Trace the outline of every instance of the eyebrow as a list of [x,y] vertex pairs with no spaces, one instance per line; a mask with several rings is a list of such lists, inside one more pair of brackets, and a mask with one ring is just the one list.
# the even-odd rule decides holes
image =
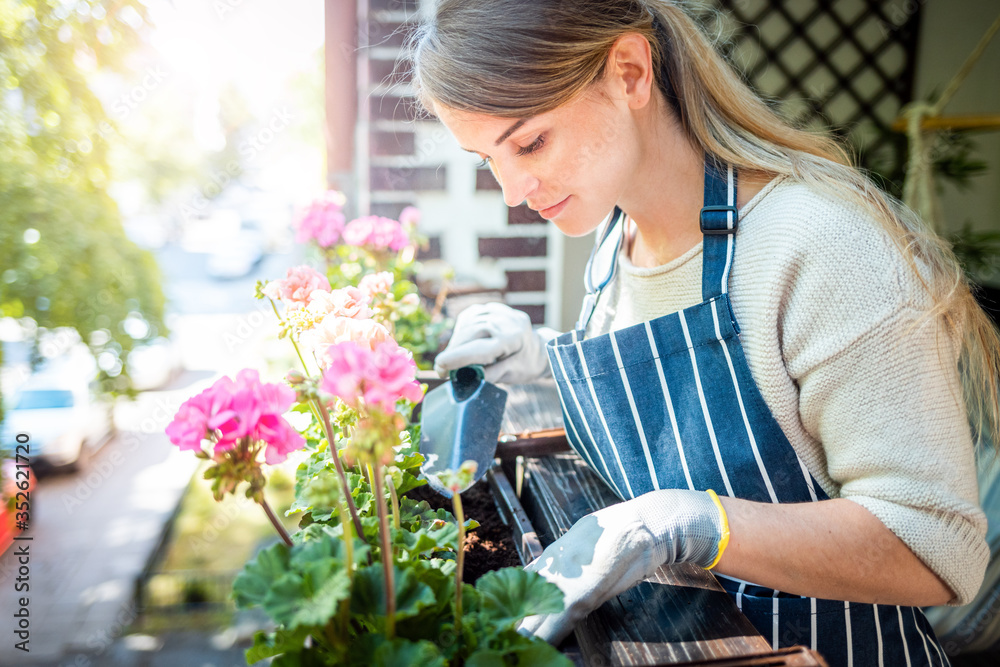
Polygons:
[[[512,134],[526,122],[531,118],[523,118],[515,122],[512,126],[511,126],[496,140],[494,145],[498,146],[506,140]],[[472,153],[478,153],[476,151],[462,147],[463,150]]]

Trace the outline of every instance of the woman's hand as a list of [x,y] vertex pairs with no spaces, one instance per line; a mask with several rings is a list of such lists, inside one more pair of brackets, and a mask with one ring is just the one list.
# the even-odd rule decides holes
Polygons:
[[434,370],[444,377],[451,370],[474,364],[483,365],[486,381],[515,384],[535,382],[551,374],[545,345],[548,340],[558,335],[556,331],[547,328],[533,329],[528,314],[501,303],[488,303],[469,306],[459,314],[453,334],[445,350],[436,357]]
[[[589,612],[649,576],[661,565],[688,561],[707,568],[718,558],[714,571],[794,594],[867,603],[923,606],[946,603],[955,597],[949,587],[878,519],[862,506],[847,499],[790,504],[760,503],[726,497],[720,498],[724,513],[708,493],[684,490],[660,490],[605,508],[584,517],[526,567],[558,585],[566,595],[563,613],[526,617],[518,631],[558,644]],[[731,529],[726,547],[722,539]]]
[[722,507],[706,492],[668,489],[648,493],[634,499],[604,508],[582,518],[564,535],[547,547],[542,554],[524,569],[538,573],[561,588],[565,595],[565,607],[562,613],[527,617],[520,625],[519,631],[557,644],[592,610],[651,575],[661,564],[692,562],[706,568],[715,562],[728,531]]

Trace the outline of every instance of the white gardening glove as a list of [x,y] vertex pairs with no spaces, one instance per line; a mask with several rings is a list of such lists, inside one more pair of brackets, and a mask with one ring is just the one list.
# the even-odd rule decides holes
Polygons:
[[565,608],[561,613],[531,616],[524,619],[518,629],[522,634],[540,637],[556,646],[587,615],[606,601],[652,575],[661,564],[691,562],[706,568],[714,566],[728,542],[728,522],[721,504],[712,492],[666,489],[651,492],[630,500],[598,510],[577,521],[567,533],[548,546],[539,557],[525,567],[559,586],[565,595]]
[[551,371],[545,349],[546,342],[560,333],[548,328],[533,329],[528,314],[501,303],[495,302],[469,306],[458,315],[453,334],[446,348],[436,357],[434,370],[443,377],[451,370],[475,364],[484,366],[486,380],[493,383],[526,384],[551,376]]

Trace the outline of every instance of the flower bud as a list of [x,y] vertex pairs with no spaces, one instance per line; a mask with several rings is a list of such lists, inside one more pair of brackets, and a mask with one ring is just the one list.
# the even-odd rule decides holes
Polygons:
[[285,379],[289,384],[294,385],[302,384],[304,382],[308,379],[302,372],[294,369],[291,369],[287,374]]

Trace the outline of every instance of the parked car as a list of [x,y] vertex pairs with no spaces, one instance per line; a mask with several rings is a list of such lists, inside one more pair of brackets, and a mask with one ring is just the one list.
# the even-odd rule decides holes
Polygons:
[[84,378],[76,378],[53,372],[47,372],[30,377],[14,396],[11,407],[6,411],[0,442],[8,455],[13,455],[17,446],[16,435],[25,432],[30,438],[30,458],[33,466],[77,470],[84,452],[100,447],[112,434],[113,422],[109,404],[95,399],[95,384]]
[[220,246],[208,257],[207,271],[210,276],[221,279],[231,279],[244,277],[250,273],[263,258],[266,238],[264,233],[254,222],[244,221],[235,235]]
[[127,368],[132,381],[132,387],[138,391],[143,391],[159,389],[171,381],[181,369],[182,365],[181,356],[177,346],[169,339],[165,337],[159,337],[147,343],[136,345],[127,355]]

